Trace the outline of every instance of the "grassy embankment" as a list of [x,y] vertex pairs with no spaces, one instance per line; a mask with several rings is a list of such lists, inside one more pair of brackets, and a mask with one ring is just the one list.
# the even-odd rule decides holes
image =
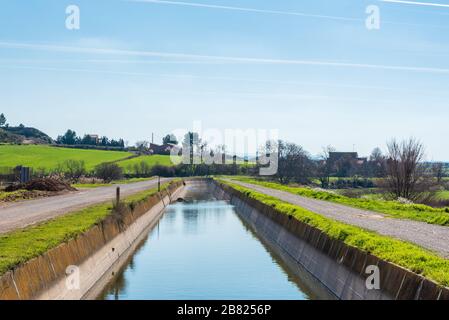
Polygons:
[[404,204],[394,201],[387,201],[362,198],[350,198],[338,194],[322,191],[318,191],[303,187],[293,187],[282,185],[278,183],[262,181],[244,177],[230,177],[238,181],[250,183],[270,188],[288,192],[294,194],[315,199],[328,201],[353,207],[382,213],[395,218],[407,219],[445,226],[449,226],[449,208],[440,209],[418,204]]
[[[86,231],[112,213],[113,203],[105,203],[96,205],[32,226],[4,234],[0,234],[0,275],[20,264],[40,255],[64,242],[69,240]],[[157,192],[157,187],[122,199],[126,205],[135,206],[135,204],[146,199]],[[166,183],[160,187],[164,190],[170,183]]]
[[228,181],[220,180],[219,181],[228,185],[239,191],[244,193],[249,197],[272,207],[284,214],[291,215],[298,220],[321,230],[332,238],[337,239],[351,246],[356,247],[377,257],[396,264],[435,281],[440,284],[445,286],[449,286],[449,260],[445,259],[430,251],[422,248],[416,245],[385,236],[353,226],[342,223],[322,216],[297,206],[282,201],[276,198],[259,193]]

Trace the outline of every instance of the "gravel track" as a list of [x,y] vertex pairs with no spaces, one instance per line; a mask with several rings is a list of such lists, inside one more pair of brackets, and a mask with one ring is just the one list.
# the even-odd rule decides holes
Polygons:
[[354,208],[330,202],[308,198],[282,191],[261,186],[233,180],[227,180],[231,182],[253,190],[263,194],[275,197],[281,200],[301,207],[313,212],[347,224],[354,225],[369,230],[374,231],[380,234],[411,242],[432,251],[446,258],[449,258],[449,227],[429,224],[422,222],[402,219],[392,218],[380,213]]
[[[119,186],[121,190],[121,196],[123,197],[146,190],[156,187],[158,182],[156,179],[128,184],[119,184],[111,186],[88,189],[57,196],[1,205],[0,208],[0,234],[16,229],[25,227],[31,225],[93,205],[113,200],[115,197],[116,188]],[[161,178],[161,184],[169,181],[172,179]]]

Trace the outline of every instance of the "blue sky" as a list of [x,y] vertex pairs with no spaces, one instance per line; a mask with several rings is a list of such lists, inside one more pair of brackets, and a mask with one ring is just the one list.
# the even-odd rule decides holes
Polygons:
[[[1,3],[0,18],[0,111],[6,114],[11,125],[21,123],[41,129],[54,137],[69,128],[76,130],[78,134],[93,133],[123,138],[131,143],[150,138],[153,131],[157,140],[164,134],[178,128],[190,128],[194,120],[201,120],[204,128],[245,128],[279,129],[281,138],[298,143],[313,154],[318,154],[323,146],[332,145],[342,151],[355,149],[366,156],[376,146],[384,148],[388,139],[414,136],[422,140],[426,147],[428,160],[449,160],[448,136],[449,132],[449,0],[431,2],[448,6],[432,6],[357,0],[288,0],[276,1],[254,0],[211,0],[183,1],[207,6],[188,6],[178,2],[143,2],[112,0],[6,0]],[[366,10],[367,5],[379,5],[381,16],[381,29],[369,31],[365,28]],[[66,7],[72,4],[78,5],[81,11],[81,30],[65,29]]]

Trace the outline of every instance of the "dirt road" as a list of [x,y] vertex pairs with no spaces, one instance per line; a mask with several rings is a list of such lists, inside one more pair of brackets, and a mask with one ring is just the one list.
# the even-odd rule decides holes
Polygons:
[[[110,186],[78,191],[63,195],[3,205],[0,206],[0,233],[4,233],[15,229],[24,227],[56,217],[91,205],[113,200],[115,197],[116,187],[120,186],[122,197],[152,188],[157,187],[157,179],[128,184]],[[161,180],[161,184],[172,180],[165,178]]]
[[416,221],[395,218],[391,218],[383,214],[350,207],[330,202],[313,199],[304,197],[287,192],[264,187],[257,185],[231,180],[234,183],[261,193],[278,198],[283,201],[299,206],[308,210],[344,223],[361,227],[365,229],[374,231],[380,234],[389,236],[414,243],[420,246],[431,250],[446,258],[449,258],[449,227],[434,225]]

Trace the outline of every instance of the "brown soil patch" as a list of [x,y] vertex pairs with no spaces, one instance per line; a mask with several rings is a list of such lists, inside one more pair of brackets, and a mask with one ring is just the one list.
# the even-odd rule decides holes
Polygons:
[[11,192],[19,190],[38,191],[63,192],[61,191],[76,191],[76,189],[72,187],[68,184],[60,180],[46,178],[44,179],[36,179],[24,184],[18,184],[9,186],[4,190],[7,192]]

